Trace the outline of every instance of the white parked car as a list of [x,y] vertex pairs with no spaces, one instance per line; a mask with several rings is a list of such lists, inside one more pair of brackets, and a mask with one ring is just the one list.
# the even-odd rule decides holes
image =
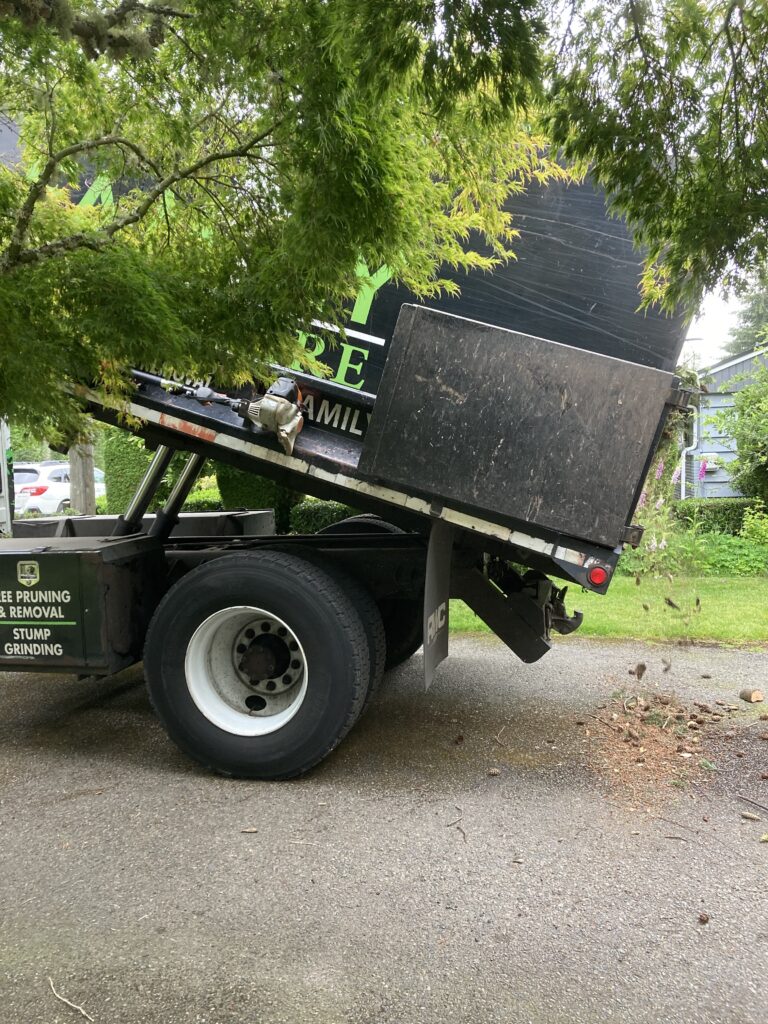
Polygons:
[[[45,515],[62,514],[70,505],[70,490],[69,463],[48,461],[40,463],[15,463],[13,469],[15,500],[15,514],[34,513]],[[104,472],[99,469],[94,469],[95,492],[97,498],[105,495]]]

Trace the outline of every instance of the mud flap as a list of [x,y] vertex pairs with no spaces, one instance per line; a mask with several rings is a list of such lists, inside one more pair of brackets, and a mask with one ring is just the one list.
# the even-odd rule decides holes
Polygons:
[[454,530],[441,520],[433,520],[427,555],[423,619],[424,671],[425,690],[431,685],[437,667],[448,655],[449,610],[452,552],[454,540]]

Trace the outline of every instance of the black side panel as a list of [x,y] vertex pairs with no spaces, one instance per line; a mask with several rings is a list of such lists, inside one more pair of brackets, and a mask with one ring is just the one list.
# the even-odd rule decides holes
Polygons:
[[418,307],[405,305],[398,322],[359,465],[359,475],[462,505],[610,547],[619,546],[672,384],[672,374]]
[[141,536],[124,538],[56,538],[52,543],[43,539],[17,538],[0,543],[0,671],[25,670],[110,674],[140,660],[145,632],[150,618],[165,589],[167,572],[162,546],[152,538]]

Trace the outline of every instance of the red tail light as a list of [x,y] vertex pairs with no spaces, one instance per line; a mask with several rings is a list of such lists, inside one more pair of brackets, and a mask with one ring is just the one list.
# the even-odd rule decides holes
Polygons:
[[48,489],[47,485],[42,486],[30,486],[22,487],[20,493],[27,494],[31,496],[39,496],[45,493]]
[[587,575],[590,583],[594,586],[598,587],[604,585],[608,578],[608,572],[601,566],[594,566],[589,571]]

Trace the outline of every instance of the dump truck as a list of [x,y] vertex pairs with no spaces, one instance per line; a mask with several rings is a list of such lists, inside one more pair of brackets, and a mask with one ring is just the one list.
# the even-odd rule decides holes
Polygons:
[[[567,591],[607,593],[624,546],[641,541],[632,517],[669,412],[689,399],[674,372],[684,335],[683,317],[639,310],[642,260],[622,222],[609,216],[601,192],[587,184],[533,189],[509,201],[519,235],[516,258],[490,274],[471,273],[460,279],[461,295],[423,303],[389,280],[387,268],[362,268],[360,294],[343,329],[320,323],[301,335],[302,344],[327,366],[327,376],[312,376],[297,366],[275,366],[271,385],[227,394],[211,382],[170,380],[136,367],[125,417],[91,395],[92,416],[138,434],[155,454],[124,514],[15,521],[12,537],[0,542],[0,670],[106,677],[142,660],[152,705],[172,740],[191,757],[221,774],[279,780],[305,773],[335,749],[375,697],[388,671],[423,649],[423,674],[428,686],[447,654],[451,598],[462,599],[523,662],[533,663],[551,648],[553,634],[570,634],[582,623]],[[208,458],[268,477],[302,494],[342,501],[359,513],[311,535],[277,535],[269,509],[186,514],[183,505]],[[162,508],[149,511],[173,458],[183,462]]]

